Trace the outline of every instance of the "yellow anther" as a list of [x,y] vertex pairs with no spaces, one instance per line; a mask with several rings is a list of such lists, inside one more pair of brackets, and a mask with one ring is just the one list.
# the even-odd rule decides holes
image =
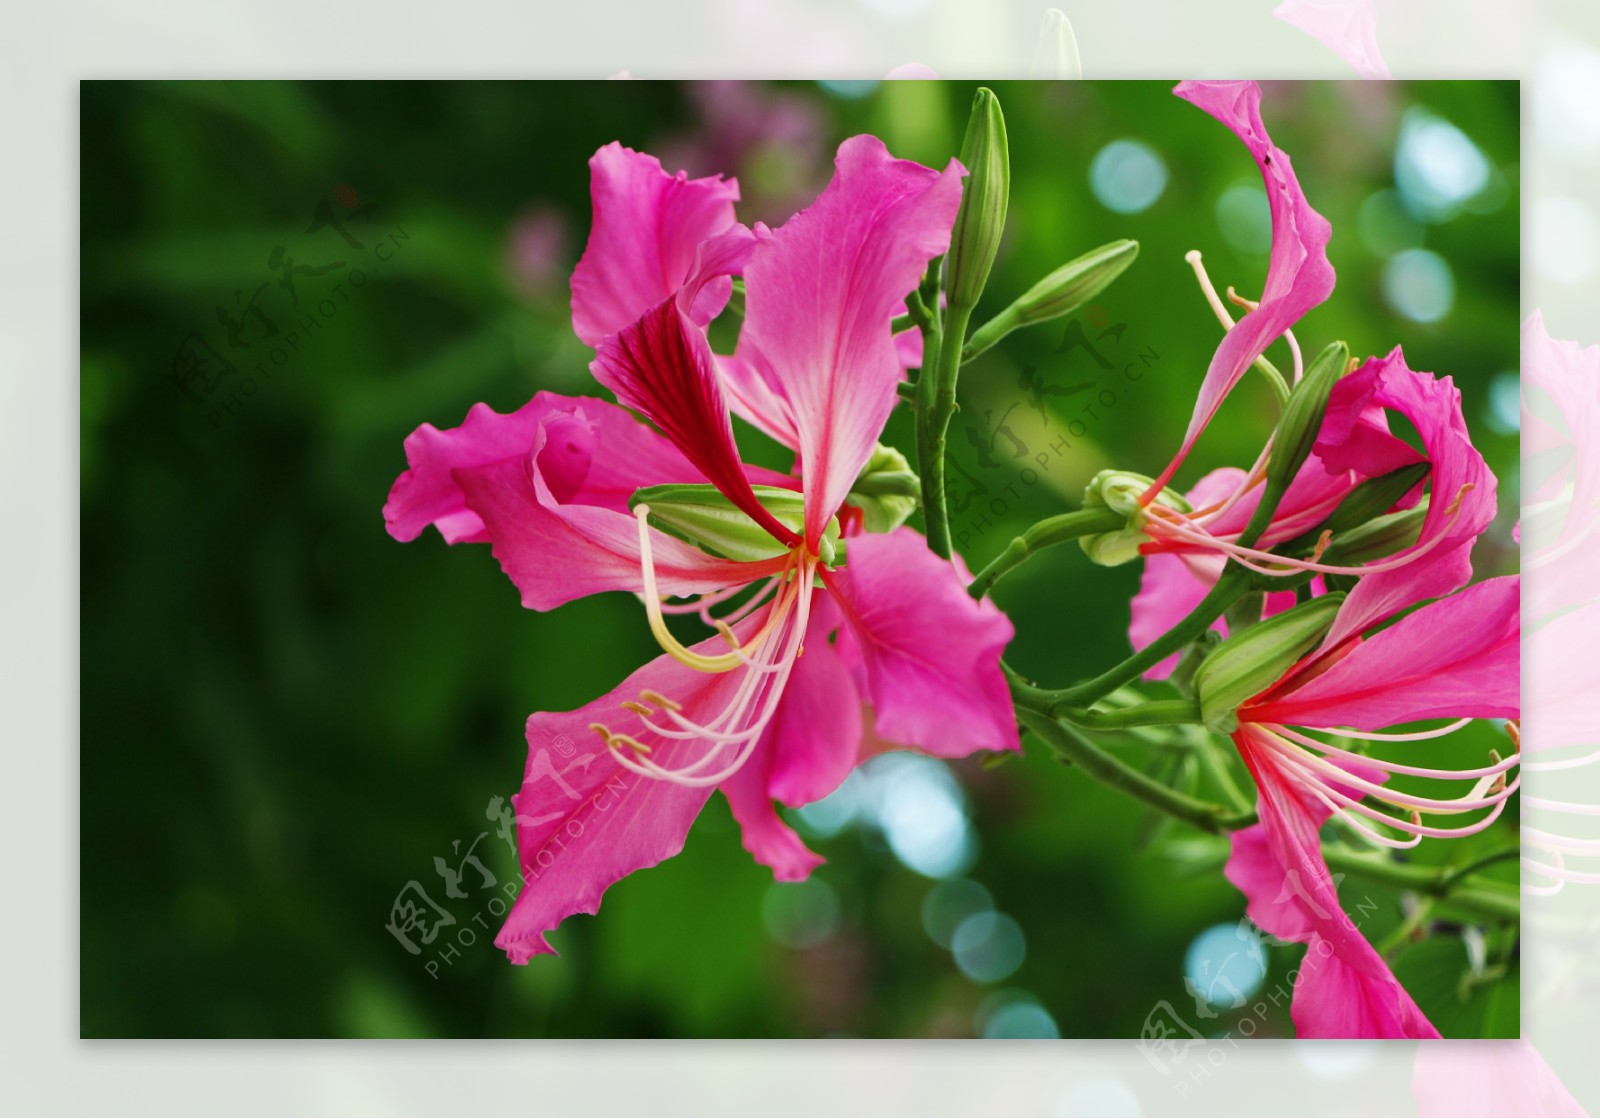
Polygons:
[[1252,311],[1256,310],[1259,306],[1259,301],[1251,300],[1240,295],[1236,291],[1234,287],[1230,285],[1227,290],[1227,296],[1230,302],[1247,310]]
[[603,724],[597,722],[589,724],[588,729],[598,734],[608,746],[613,733]]
[[644,702],[674,712],[682,711],[682,705],[668,698],[653,690],[646,689],[640,692],[640,699]]
[[1325,529],[1321,534],[1315,546],[1312,554],[1310,558],[1311,562],[1318,562],[1332,542],[1332,531]]
[[1520,720],[1513,719],[1506,722],[1505,727],[1507,733],[1515,747],[1520,751]]
[[649,717],[655,713],[654,709],[643,704],[631,700],[629,701],[623,701],[620,706],[625,709],[645,717]]

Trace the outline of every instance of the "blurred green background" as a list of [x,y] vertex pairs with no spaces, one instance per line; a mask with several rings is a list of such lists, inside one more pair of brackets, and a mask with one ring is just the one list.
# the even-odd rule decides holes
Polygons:
[[[783,221],[825,182],[836,143],[859,130],[877,132],[897,154],[941,166],[959,148],[972,83],[106,83],[82,84],[82,696],[81,1029],[84,1036],[1136,1036],[1151,1015],[1173,1014],[1200,1033],[1287,1035],[1286,997],[1248,1024],[1249,1006],[1284,983],[1300,951],[1238,936],[1244,900],[1220,875],[1224,844],[1160,822],[1029,744],[1026,757],[992,769],[891,755],[794,819],[827,863],[808,884],[777,887],[746,855],[720,797],[696,824],[683,855],[611,888],[598,918],[576,917],[551,938],[563,955],[514,968],[491,945],[515,863],[492,815],[521,779],[527,713],[582,705],[655,652],[634,599],[614,594],[539,615],[523,610],[486,548],[392,542],[379,512],[415,425],[454,426],[478,400],[509,412],[539,389],[596,394],[567,318],[565,280],[588,232],[588,155],[614,138],[695,173],[738,176],[743,220]],[[956,533],[975,567],[1030,521],[1075,504],[1087,479],[1107,465],[1155,473],[1176,446],[1219,331],[1182,256],[1200,248],[1216,283],[1258,296],[1267,261],[1266,203],[1251,160],[1227,130],[1156,83],[999,83],[1014,163],[1010,228],[979,321],[1063,260],[1118,237],[1139,239],[1141,258],[1079,321],[1114,362],[1155,354],[1137,383],[1062,348],[1066,321],[1017,334],[967,368],[952,438]],[[1308,352],[1341,337],[1360,355],[1404,344],[1411,366],[1456,377],[1477,443],[1500,478],[1502,516],[1479,551],[1482,575],[1515,570],[1518,277],[1517,83],[1269,83],[1263,113],[1316,208],[1333,222],[1338,289],[1296,332]],[[1138,565],[1107,571],[1064,548],[1011,577],[995,596],[1019,625],[1012,661],[1039,680],[1059,685],[1121,659]],[[1433,937],[1398,952],[1400,975],[1446,1035],[1517,1034],[1515,931],[1470,929],[1443,911]],[[1178,479],[1253,459],[1275,415],[1266,388],[1252,376],[1229,401]],[[411,890],[452,921],[413,955],[388,928],[397,897]],[[1407,899],[1351,877],[1341,888],[1348,907],[1372,899],[1362,928],[1379,943],[1402,922]],[[1511,814],[1483,836],[1419,848],[1417,862],[1458,862],[1515,840]],[[1500,732],[1481,725],[1430,746],[1436,759],[1477,765]],[[1117,748],[1182,781],[1181,757],[1131,739]],[[455,869],[471,853],[495,883],[469,865],[455,899],[435,866]],[[788,466],[745,427],[747,458]],[[888,438],[909,451],[909,416],[900,410]]]

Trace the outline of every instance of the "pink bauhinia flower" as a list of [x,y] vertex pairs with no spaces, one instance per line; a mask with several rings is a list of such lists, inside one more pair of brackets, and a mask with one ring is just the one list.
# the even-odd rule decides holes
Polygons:
[[[1261,536],[1248,548],[1238,543],[1261,499],[1273,445],[1270,439],[1250,469],[1223,468],[1207,475],[1188,492],[1189,511],[1156,500],[1247,369],[1281,336],[1289,344],[1297,384],[1304,366],[1292,324],[1331,294],[1335,276],[1325,254],[1332,227],[1308,203],[1285,153],[1273,145],[1260,117],[1260,89],[1251,82],[1185,82],[1175,91],[1230,127],[1254,155],[1268,194],[1274,240],[1262,299],[1255,301],[1228,294],[1247,313],[1235,322],[1194,252],[1188,256],[1225,333],[1202,381],[1193,413],[1177,454],[1143,495],[1146,566],[1141,588],[1132,605],[1130,640],[1139,649],[1164,633],[1199,603],[1229,561],[1265,574],[1374,575],[1400,568],[1437,548],[1456,555],[1456,565],[1438,569],[1461,576],[1450,590],[1471,578],[1465,551],[1454,553],[1455,544],[1475,537],[1494,516],[1494,479],[1469,440],[1453,381],[1409,370],[1399,349],[1369,361],[1335,384],[1314,449],[1292,479]],[[1361,565],[1320,563],[1320,549],[1309,559],[1275,555],[1269,550],[1317,527],[1361,484],[1400,468],[1427,463],[1430,478],[1396,500],[1393,511],[1413,507],[1427,491],[1431,502],[1417,541],[1390,557]],[[1402,414],[1422,435],[1422,455],[1390,432],[1385,412]],[[1147,679],[1165,678],[1177,662],[1173,656],[1149,670]],[[1265,602],[1269,615],[1293,601],[1278,593]]]
[[[1225,467],[1205,476],[1186,496],[1193,510],[1185,513],[1156,502],[1148,507],[1144,574],[1131,608],[1130,641],[1139,649],[1171,628],[1199,603],[1230,561],[1261,573],[1361,576],[1383,585],[1405,584],[1404,569],[1426,558],[1437,584],[1426,597],[1437,597],[1471,580],[1470,545],[1495,517],[1497,481],[1470,439],[1453,379],[1411,370],[1398,347],[1385,357],[1371,359],[1335,384],[1312,452],[1297,472],[1258,542],[1250,548],[1237,543],[1261,500],[1267,449],[1251,472]],[[1341,564],[1272,554],[1269,549],[1307,533],[1323,522],[1359,485],[1402,468],[1426,464],[1428,476],[1395,502],[1390,511],[1414,508],[1426,496],[1429,503],[1414,541],[1385,558],[1359,564]],[[1387,415],[1391,411],[1405,419],[1420,437],[1421,452],[1391,432]],[[1268,595],[1267,614],[1293,604],[1288,591]],[[1147,672],[1147,679],[1165,678],[1175,661],[1171,658]]]
[[[799,806],[829,794],[860,759],[864,734],[945,757],[1019,747],[999,657],[1013,630],[996,608],[970,600],[961,573],[909,529],[864,536],[846,501],[895,403],[905,357],[890,324],[932,259],[947,249],[963,172],[955,161],[942,173],[891,157],[879,140],[862,135],[840,145],[834,179],[814,204],[775,231],[734,222],[735,183],[666,174],[655,159],[611,144],[592,159],[595,224],[573,279],[573,327],[598,352],[591,370],[653,429],[612,403],[542,394],[509,417],[479,406],[452,432],[422,427],[406,442],[411,469],[397,482],[385,512],[393,535],[411,540],[430,522],[450,541],[487,541],[529,608],[546,609],[605,589],[640,595],[651,630],[665,651],[603,697],[572,713],[536,713],[527,721],[528,763],[516,806],[525,886],[496,941],[517,963],[553,950],[544,936],[574,912],[595,913],[609,884],[680,851],[688,828],[715,789],[726,795],[750,852],[783,880],[803,879],[820,861],[778,817],[773,801]],[[721,559],[651,526],[648,502],[628,508],[639,489],[669,483],[710,485],[771,539],[767,556]],[[729,412],[739,413],[798,453],[799,476],[778,476],[744,466],[734,441]],[[745,278],[745,319],[735,356],[713,354],[704,328],[728,300],[733,274]],[[697,614],[716,633],[689,647],[667,628],[667,613]],[[781,519],[752,484],[800,491],[799,514]],[[844,563],[833,549],[838,519],[847,521]]]
[[[1383,629],[1377,628],[1439,586],[1438,561],[1424,558],[1385,584],[1376,576],[1363,579],[1338,608],[1331,630],[1316,651],[1289,669],[1278,682],[1239,706],[1233,739],[1257,786],[1259,823],[1235,833],[1226,875],[1247,895],[1249,918],[1270,934],[1309,945],[1297,978],[1291,1009],[1298,1036],[1312,1038],[1440,1036],[1343,909],[1320,847],[1319,828],[1334,816],[1373,843],[1388,847],[1414,847],[1422,838],[1471,835],[1494,823],[1521,780],[1507,775],[1521,760],[1517,752],[1478,768],[1454,771],[1357,754],[1319,738],[1315,732],[1375,742],[1410,743],[1449,733],[1474,717],[1516,719],[1519,714],[1519,576],[1493,578],[1422,607]],[[1458,798],[1441,799],[1386,787],[1391,774],[1473,784]],[[1438,718],[1457,720],[1437,730],[1384,734],[1385,726]],[[1431,816],[1482,813],[1470,823],[1453,827],[1427,822]]]

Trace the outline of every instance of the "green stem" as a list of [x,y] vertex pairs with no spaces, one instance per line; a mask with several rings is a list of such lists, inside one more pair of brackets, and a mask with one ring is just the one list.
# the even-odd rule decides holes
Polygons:
[[1380,855],[1368,854],[1338,847],[1328,847],[1323,850],[1325,862],[1332,871],[1345,873],[1419,892],[1440,899],[1457,908],[1493,919],[1515,921],[1520,919],[1520,898],[1514,887],[1484,879],[1475,879],[1463,885],[1449,869],[1442,873],[1436,868],[1394,862]]
[[926,536],[930,548],[943,559],[952,555],[952,541],[946,501],[944,459],[948,427],[956,408],[956,384],[960,366],[960,352],[973,308],[953,305],[947,309],[942,330],[923,328],[925,356],[932,354],[932,368],[924,368],[918,380],[917,421],[917,444]]
[[1176,626],[1124,661],[1090,680],[1059,690],[1039,693],[1049,701],[1045,713],[1054,715],[1063,706],[1088,706],[1116,689],[1140,677],[1143,673],[1203,634],[1239,596],[1249,592],[1253,584],[1252,572],[1236,567],[1229,567],[1199,604]]
[[1082,509],[1062,514],[1037,522],[1011,541],[1006,548],[978,573],[968,589],[975,599],[982,599],[999,580],[1035,553],[1053,545],[1073,540],[1085,535],[1116,530],[1126,524],[1123,516],[1109,509]]
[[1215,738],[1206,730],[1199,730],[1194,736],[1194,747],[1203,768],[1233,807],[1241,813],[1253,811],[1252,803],[1236,783]]
[[1446,893],[1473,874],[1501,861],[1520,858],[1520,846],[1500,849],[1451,870],[1442,877],[1441,887]]
[[1140,726],[1180,724],[1199,724],[1201,720],[1198,703],[1187,699],[1170,699],[1145,702],[1123,707],[1098,710],[1064,710],[1059,712],[1061,718],[1076,725],[1096,729],[1114,730]]
[[1127,796],[1144,802],[1197,829],[1210,834],[1223,834],[1254,821],[1231,815],[1227,809],[1174,790],[1098,748],[1076,731],[1033,709],[1019,705],[1018,713],[1023,725],[1041,739],[1062,758],[1076,765],[1090,776]]

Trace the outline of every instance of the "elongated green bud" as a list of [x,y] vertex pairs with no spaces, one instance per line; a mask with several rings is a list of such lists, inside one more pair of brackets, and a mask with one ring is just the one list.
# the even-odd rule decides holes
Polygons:
[[[1143,529],[1148,515],[1138,499],[1154,482],[1150,477],[1130,471],[1105,470],[1098,473],[1086,487],[1083,508],[1106,508],[1126,518],[1125,528],[1079,537],[1080,546],[1091,561],[1103,566],[1116,566],[1139,557],[1139,547],[1150,540]],[[1188,502],[1173,490],[1164,488],[1154,500],[1168,507],[1187,513],[1193,510]]]
[[1347,346],[1341,341],[1331,343],[1315,358],[1291,392],[1280,417],[1266,474],[1268,486],[1284,491],[1311,453],[1325,416],[1330,392],[1347,367],[1350,354]]
[[1396,503],[1425,479],[1432,468],[1428,462],[1422,462],[1402,467],[1358,485],[1344,498],[1325,524],[1337,536],[1388,512]]
[[1061,266],[1042,279],[1000,313],[973,332],[962,351],[962,362],[970,361],[1016,329],[1066,315],[1080,308],[1106,288],[1136,259],[1140,247],[1135,240],[1119,240],[1097,248]]
[[867,531],[875,533],[889,532],[903,524],[917,508],[921,481],[900,452],[881,443],[876,446],[868,463],[856,480],[846,500],[862,510]]
[[1219,644],[1196,670],[1193,682],[1205,725],[1218,733],[1230,733],[1238,727],[1236,708],[1281,679],[1285,672],[1316,647],[1330,628],[1345,595],[1331,592],[1256,624]]
[[978,302],[989,276],[1005,226],[1009,195],[1009,154],[1005,123],[998,100],[990,89],[981,86],[975,95],[960,158],[967,171],[960,207],[953,228],[948,258],[947,297],[949,306],[970,311]]
[[1066,16],[1059,8],[1049,8],[1045,13],[1029,76],[1033,79],[1060,80],[1076,80],[1082,78],[1082,68],[1077,42],[1071,25]]
[[[630,509],[648,506],[647,523],[712,555],[736,561],[756,561],[781,555],[788,549],[710,484],[670,484],[641,488],[630,497]],[[777,520],[800,536],[804,532],[804,499],[801,493],[776,487],[756,485],[752,487],[760,504]],[[830,567],[843,563],[844,549],[837,520],[830,521],[821,540],[819,558]]]
[[1323,563],[1347,566],[1369,563],[1395,554],[1418,542],[1429,504],[1425,499],[1411,509],[1377,517],[1335,536],[1321,559]]

